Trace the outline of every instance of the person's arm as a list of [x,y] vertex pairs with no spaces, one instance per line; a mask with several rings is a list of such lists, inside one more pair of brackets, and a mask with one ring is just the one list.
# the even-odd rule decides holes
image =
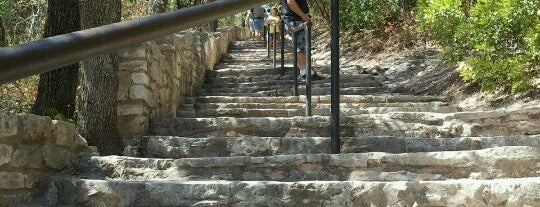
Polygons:
[[287,3],[290,9],[294,12],[299,16],[301,17],[303,21],[308,22],[312,21],[308,14],[305,14],[299,6],[296,1],[297,0],[287,0]]

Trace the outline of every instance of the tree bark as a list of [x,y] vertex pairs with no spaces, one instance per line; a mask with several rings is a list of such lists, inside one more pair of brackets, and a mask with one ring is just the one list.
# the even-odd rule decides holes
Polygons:
[[[32,109],[32,113],[45,116],[54,116],[61,114],[66,118],[74,118],[76,95],[78,82],[79,64],[74,64],[69,66],[63,67],[53,71],[45,73],[40,75],[37,97]],[[48,6],[47,19],[44,32],[44,37],[49,37],[68,33],[80,30],[80,16],[78,4],[78,0],[48,0]]]
[[[82,72],[83,80],[81,84],[81,98],[79,118],[79,131],[81,135],[87,139],[89,144],[98,147],[99,152],[103,155],[121,155],[123,148],[122,141],[118,133],[117,114],[117,94],[119,82],[118,75],[118,57],[116,52],[110,52],[82,62]],[[81,25],[83,29],[92,28],[121,21],[121,0],[80,0],[81,18]]]
[[167,12],[168,10],[168,8],[169,0],[153,0],[153,5],[152,3],[153,9],[152,7],[153,13],[153,14],[157,14]]
[[7,45],[7,39],[5,27],[3,22],[1,18],[0,20],[0,47],[6,47]]
[[[213,21],[208,24],[208,28],[210,32],[217,32],[217,30],[219,25],[219,21],[218,20],[214,20],[216,21]],[[207,0],[207,3],[213,2],[216,0]]]
[[215,21],[213,21],[208,24],[208,28],[210,32],[217,32],[218,26],[219,25],[217,20]]

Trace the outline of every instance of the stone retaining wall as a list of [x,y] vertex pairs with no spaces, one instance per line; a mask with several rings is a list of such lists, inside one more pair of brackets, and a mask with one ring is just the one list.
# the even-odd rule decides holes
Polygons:
[[247,30],[237,27],[225,27],[214,33],[206,33],[191,31],[181,32],[156,41],[148,41],[143,44],[120,52],[120,67],[119,76],[120,80],[118,98],[118,117],[120,134],[125,139],[147,134],[149,130],[149,122],[176,117],[177,108],[183,103],[183,97],[194,95],[203,84],[206,70],[213,70],[215,65],[220,61],[222,55],[227,53],[229,43],[236,40],[246,39],[250,36]]
[[83,156],[89,156],[96,153],[95,148],[90,148],[85,139],[78,134],[73,124],[61,121],[54,121],[47,117],[36,116],[36,115],[17,114],[5,112],[0,112],[0,206],[8,205],[12,202],[27,202],[33,200],[37,195],[41,195],[42,191],[47,183],[49,177],[55,174],[67,174],[77,169],[78,160]]

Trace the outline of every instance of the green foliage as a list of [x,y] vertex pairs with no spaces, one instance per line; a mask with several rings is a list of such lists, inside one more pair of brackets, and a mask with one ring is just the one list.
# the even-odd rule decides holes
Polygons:
[[503,86],[512,92],[517,92],[530,90],[532,87],[530,83],[530,78],[524,68],[523,62],[525,61],[523,56],[518,56],[501,59],[494,55],[483,54],[477,57],[469,57],[465,59],[466,66],[458,70],[465,81],[478,82],[483,90],[490,91],[494,91],[499,89]]
[[385,23],[397,21],[400,17],[400,0],[358,0],[354,1],[340,1],[342,10],[340,18],[341,24],[345,29],[354,30],[365,29],[370,30],[374,30],[378,32],[383,32]]
[[432,0],[434,1],[421,2],[419,6],[420,13],[416,17],[419,22],[418,28],[423,31],[428,31],[434,38],[447,45],[454,45],[454,43],[458,42],[456,34],[458,32],[459,28],[465,17],[461,9],[461,0]]
[[478,0],[471,9],[465,8],[461,0],[428,0],[420,4],[420,11],[417,17],[419,24],[418,28],[427,33],[446,48],[445,55],[454,61],[464,61],[468,66],[461,69],[459,71],[464,80],[480,84],[481,88],[486,91],[507,90],[513,93],[526,91],[531,88],[531,77],[533,70],[538,64],[538,33],[539,29],[537,12],[540,8],[540,0],[501,0],[497,1],[487,0]]
[[9,14],[9,5],[7,1],[8,0],[0,0],[0,19],[2,19],[8,16]]
[[532,61],[532,65],[537,67],[540,63],[540,10],[538,10],[537,15],[536,22],[535,22],[533,27],[530,28],[526,37],[525,40],[527,47],[528,54],[530,57]]
[[73,117],[67,117],[63,114],[59,112],[54,108],[50,108],[47,110],[48,114],[48,115],[51,119],[56,120],[68,122],[72,123],[76,123],[77,117],[75,114]]

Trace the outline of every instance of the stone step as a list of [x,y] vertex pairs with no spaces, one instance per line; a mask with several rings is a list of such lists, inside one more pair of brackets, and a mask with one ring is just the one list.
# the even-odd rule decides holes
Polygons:
[[[311,154],[329,153],[330,145],[330,138],[324,137],[287,137],[283,138],[273,137],[245,137],[229,138],[225,137],[213,138],[194,138],[159,136],[151,136],[142,138],[146,142],[144,156],[152,158],[171,158],[175,159],[182,158],[213,157],[254,156],[271,156],[278,155]],[[521,146],[540,147],[540,135],[527,136],[489,137],[439,138],[382,137],[341,137],[341,153],[357,153],[376,152],[399,153],[432,152],[439,151],[456,151],[475,150],[498,147],[509,146]]]
[[[295,80],[272,80],[270,81],[251,82],[241,83],[221,83],[205,84],[204,88],[214,89],[219,88],[228,88],[247,89],[247,90],[256,88],[269,90],[274,89],[280,89],[285,87],[288,88],[293,86]],[[340,82],[340,88],[355,87],[382,87],[382,82],[375,80],[365,80],[367,81],[344,82]],[[331,85],[330,80],[319,80],[312,82],[312,87],[330,87]],[[303,84],[299,84],[299,88],[305,88],[304,82]]]
[[[199,110],[222,109],[234,109],[238,108],[249,109],[292,109],[305,110],[305,103],[197,103],[195,104],[184,104],[182,109],[187,110]],[[437,101],[432,102],[409,102],[383,103],[379,102],[371,103],[340,103],[340,109],[354,108],[361,109],[372,109],[376,112],[375,108],[390,108],[394,107],[399,108],[418,108],[437,110],[444,108],[448,108],[455,109],[455,111],[462,111],[458,107],[452,106],[445,102]],[[314,103],[312,107],[319,108],[330,108],[330,103]]]
[[292,75],[288,75],[282,76],[280,72],[276,72],[276,74],[272,75],[251,76],[245,77],[236,77],[232,76],[226,77],[219,77],[215,76],[211,77],[211,74],[206,74],[207,76],[204,82],[208,84],[219,83],[236,84],[249,83],[267,81],[280,81],[284,80],[289,81],[293,80],[294,76]]
[[[249,53],[245,53],[239,52],[241,53],[233,53],[229,52],[229,53],[222,56],[222,58],[227,59],[233,59],[231,60],[238,59],[242,60],[247,59],[251,59],[268,58],[266,50],[263,52],[255,53],[251,52]],[[285,55],[285,59],[291,61],[292,61],[293,54],[291,53],[286,53]],[[281,55],[278,50],[278,53],[276,53],[276,58],[279,62]],[[273,58],[273,51],[271,51],[270,56],[270,58]]]
[[[424,102],[424,103],[436,101],[445,101],[445,97],[431,96],[398,95],[396,94],[385,94],[381,95],[344,95],[340,96],[340,103],[352,103],[356,104],[361,103],[368,104],[391,103],[420,103]],[[260,103],[269,104],[274,103],[278,104],[297,103],[305,104],[306,100],[304,96],[270,97],[240,97],[218,96],[199,96],[195,97],[186,97],[186,103],[251,103]],[[331,97],[329,96],[312,96],[312,103],[322,103],[329,104]]]
[[[211,71],[207,71],[208,74],[217,74],[221,76],[227,76],[225,75],[234,76],[256,76],[261,75],[280,74],[282,70],[276,69],[272,69],[270,64],[267,63],[255,65],[229,64],[222,63],[216,67],[216,70]],[[359,77],[368,78],[373,76],[377,77],[379,75],[363,74],[357,74],[352,77]],[[287,72],[291,74],[294,72],[292,69],[288,68]],[[346,78],[348,77],[343,77]]]
[[229,58],[225,57],[221,59],[221,63],[226,63],[243,64],[257,63],[258,64],[265,63],[269,65],[269,63],[272,63],[272,59],[267,57],[262,57],[244,58],[238,58],[240,57],[234,58]]
[[[229,54],[247,53],[250,54],[262,54],[266,55],[267,51],[266,47],[256,48],[242,48],[234,47],[236,48],[231,47],[228,51]],[[285,52],[287,53],[291,53],[290,49],[286,48]],[[280,52],[280,49],[278,49],[278,52]]]
[[[492,136],[526,135],[540,134],[540,108],[475,112],[442,113],[426,112],[392,112],[384,114],[372,114],[341,117],[341,136],[399,136],[422,137],[447,137]],[[224,136],[228,137],[247,136],[278,137],[297,136],[329,137],[330,116],[314,116],[312,117],[257,117],[243,118],[225,117],[203,118],[181,118],[165,120],[153,123],[153,135],[197,137],[214,136]]]
[[[229,52],[229,53],[222,56],[222,58],[233,59],[247,59],[252,58],[250,59],[257,58],[268,58],[266,51],[262,52],[256,52],[258,53],[250,52],[243,52],[233,53]],[[292,64],[293,58],[292,53],[285,53],[284,57],[285,63],[286,64]],[[279,65],[280,64],[281,56],[281,55],[278,50],[278,52],[276,55],[276,59]],[[273,60],[273,52],[271,52],[270,55],[270,60]]]
[[[281,75],[282,71],[279,69],[272,69],[270,63],[266,63],[265,65],[260,65],[259,67],[241,68],[239,67],[249,67],[249,66],[225,65],[221,65],[217,66],[216,70],[211,71],[207,71],[207,77],[231,77],[229,76],[238,77],[254,76],[267,75]],[[288,75],[292,75],[293,71],[290,70],[286,71]]]
[[310,154],[282,155],[259,157],[241,156],[229,157],[187,158],[177,159],[139,158],[116,156],[92,157],[83,169],[83,174],[98,175],[114,179],[138,180],[159,179],[190,180],[224,180],[247,181],[283,181],[288,182],[313,180],[344,181],[410,181],[456,179],[462,178],[485,179],[531,177],[540,176],[540,148],[521,146],[506,146],[479,150],[392,154],[379,152],[365,153],[333,154]]
[[[190,118],[223,117],[223,116],[230,117],[282,117],[305,116],[305,104],[304,107],[300,107],[296,109],[272,108],[268,109],[266,108],[248,109],[240,107],[241,108],[226,108],[210,109],[188,110],[182,110],[177,113],[178,117]],[[370,107],[366,108],[354,107],[340,108],[341,116],[350,116],[366,114],[379,114],[393,112],[430,112],[447,113],[456,112],[460,111],[456,107],[446,106],[434,108],[430,107]],[[330,116],[330,105],[316,105],[312,107],[312,115],[325,116]]]
[[[198,94],[205,96],[220,96],[218,95],[230,96],[290,96],[294,95],[294,90],[292,85],[288,86],[290,87],[285,86],[271,87],[266,88],[264,87],[240,88],[204,88],[200,90]],[[349,87],[340,89],[340,94],[347,95],[359,95],[376,94],[391,93],[393,90],[383,87]],[[316,96],[325,95],[331,95],[331,88],[323,86],[322,87],[312,86],[311,94]],[[299,86],[298,91],[299,94],[306,94],[306,86]]]
[[[216,70],[206,72],[206,78],[212,78],[235,77],[248,77],[253,76],[276,75],[280,75],[282,74],[281,70],[277,69],[272,69],[271,63],[266,62],[266,64],[260,66],[252,69],[238,68],[233,67],[230,65],[220,65],[216,66]],[[288,71],[287,74],[292,76],[292,72]],[[236,66],[239,67],[241,66]]]
[[[289,71],[286,75],[282,76],[280,70],[276,69],[273,73],[273,75],[247,76],[242,77],[238,76],[232,76],[220,77],[211,74],[207,74],[206,83],[211,84],[247,84],[268,83],[272,83],[281,84],[284,82],[290,83],[294,83],[294,77]],[[340,78],[340,82],[345,83],[380,83],[386,80],[386,77],[382,76],[376,76],[372,75],[368,76],[356,75],[349,76]],[[321,80],[313,81],[313,83],[330,83],[330,79]]]
[[49,194],[56,198],[55,206],[187,206],[290,206],[301,207],[324,206],[354,207],[375,206],[447,206],[451,207],[468,206],[538,206],[540,191],[540,176],[529,178],[520,178],[485,180],[464,179],[439,181],[383,182],[343,181],[266,182],[262,181],[176,181],[162,180],[140,181],[100,180],[73,178],[62,178],[54,180]]
[[265,46],[266,42],[262,40],[250,40],[246,41],[240,41],[232,42],[230,45],[230,47],[243,47],[260,46]]

